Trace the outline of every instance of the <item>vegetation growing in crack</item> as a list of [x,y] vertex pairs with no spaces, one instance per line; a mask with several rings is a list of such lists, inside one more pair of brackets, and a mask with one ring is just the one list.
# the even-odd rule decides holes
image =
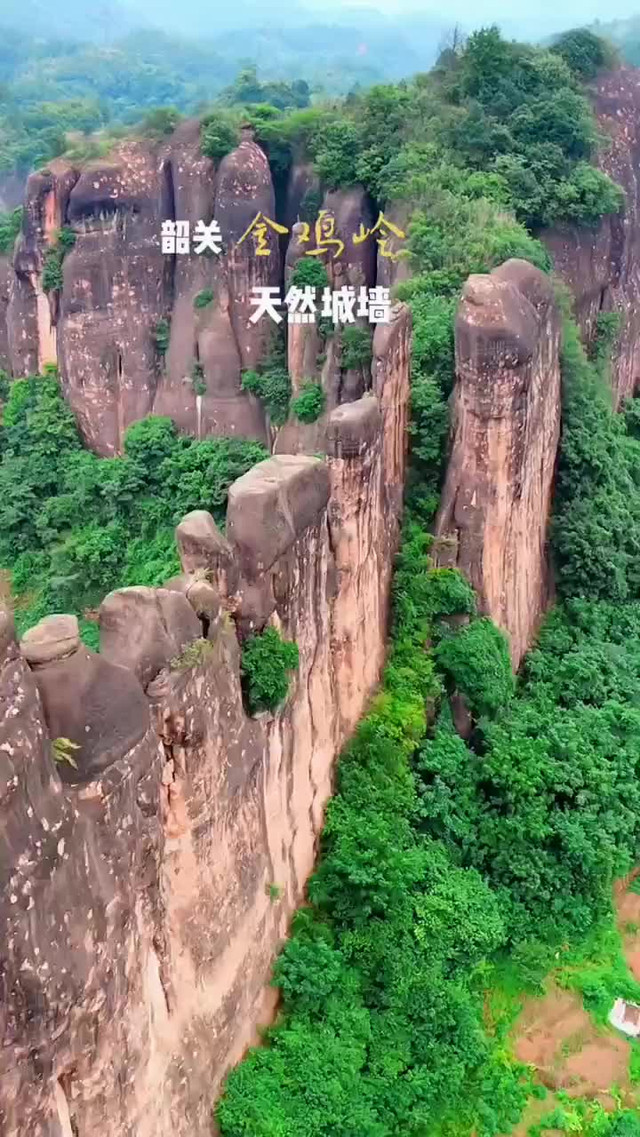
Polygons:
[[313,380],[306,380],[302,385],[298,395],[291,401],[291,411],[298,420],[304,423],[309,424],[317,420],[324,411],[326,402],[326,395],[321,385]]
[[76,233],[70,227],[63,227],[55,234],[53,242],[46,250],[43,258],[42,287],[45,292],[60,291],[63,286],[63,261],[65,256],[73,247],[76,241]]
[[296,643],[282,639],[276,628],[268,627],[263,632],[249,637],[242,645],[241,672],[243,688],[249,712],[255,714],[264,710],[275,711],[285,699],[289,689],[290,673],[297,668],[299,661],[299,652]]

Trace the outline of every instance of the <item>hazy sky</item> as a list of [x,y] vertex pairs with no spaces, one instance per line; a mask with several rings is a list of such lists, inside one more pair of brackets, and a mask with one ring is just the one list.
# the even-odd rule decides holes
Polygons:
[[347,0],[346,6],[364,6],[377,8],[391,14],[406,12],[442,17],[453,13],[470,21],[489,19],[549,19],[582,24],[588,23],[597,19],[608,20],[640,14],[640,0],[541,0],[515,3],[511,0],[448,0],[445,8],[440,0]]
[[608,21],[640,14],[640,0],[532,0],[453,0],[449,0],[443,5],[442,0],[347,0],[346,6],[374,7],[390,15],[401,17],[403,13],[428,16],[459,22],[469,27],[494,21],[506,26],[521,27],[528,25],[534,28],[544,25],[550,29],[589,24],[597,19]]

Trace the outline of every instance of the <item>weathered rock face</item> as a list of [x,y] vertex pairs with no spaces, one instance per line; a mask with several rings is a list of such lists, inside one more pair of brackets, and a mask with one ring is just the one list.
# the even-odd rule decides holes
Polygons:
[[[198,122],[183,123],[172,137],[163,167],[170,192],[166,215],[189,221],[192,229],[199,219],[208,224],[215,215],[227,242],[221,256],[202,255],[172,258],[172,285],[166,306],[171,319],[170,342],[153,409],[156,414],[168,414],[181,428],[200,437],[210,434],[248,436],[266,440],[265,416],[257,399],[241,390],[241,371],[256,365],[264,349],[269,323],[250,324],[250,292],[255,285],[278,285],[279,261],[277,242],[269,257],[257,257],[250,238],[236,245],[260,210],[274,218],[274,193],[266,156],[249,138],[223,160],[216,175],[212,161],[201,156]],[[205,392],[197,395],[192,378],[194,365],[200,365]],[[203,308],[194,307],[196,295],[206,289],[213,293],[213,300]]]
[[453,396],[451,454],[436,529],[438,535],[458,547],[455,562],[476,589],[481,607],[509,636],[513,666],[517,666],[531,642],[548,597],[549,583],[545,544],[560,423],[559,318],[548,277],[526,262],[512,259],[488,275],[468,278],[456,321],[456,383]]
[[[249,138],[223,160],[217,174],[211,161],[200,154],[198,123],[185,123],[165,146],[132,140],[118,145],[108,158],[85,164],[81,171],[60,160],[28,179],[24,230],[17,244],[6,322],[10,366],[15,375],[33,373],[47,363],[58,363],[64,391],[89,446],[106,456],[120,451],[126,426],[151,412],[170,415],[180,427],[199,437],[209,433],[265,438],[264,412],[256,399],[241,390],[241,370],[256,365],[264,349],[271,322],[250,323],[250,294],[255,285],[278,285],[280,278],[278,241],[268,257],[257,256],[251,239],[239,240],[259,212],[275,217],[275,199],[268,163],[263,151]],[[192,234],[197,221],[209,222],[215,214],[228,241],[221,255],[162,255],[160,237],[162,220],[188,220]],[[63,226],[70,226],[76,234],[75,246],[64,256],[62,289],[46,293],[42,285],[46,252]],[[167,352],[158,349],[157,330],[163,321],[171,325]],[[214,299],[201,309],[193,305],[197,294],[210,289]]]
[[[106,597],[101,610],[102,652],[98,657],[79,645],[75,620],[51,617],[26,637],[19,653],[6,614],[0,620],[0,957],[1,995],[0,1117],[5,1137],[87,1137],[103,1129],[117,1137],[203,1137],[210,1132],[212,1103],[226,1071],[273,1013],[273,991],[266,986],[271,964],[312,868],[335,755],[355,725],[382,667],[391,565],[397,542],[399,489],[404,473],[410,328],[407,310],[398,308],[386,339],[377,337],[374,392],[333,412],[328,423],[329,457],[277,456],[260,465],[232,486],[226,539],[202,511],[189,515],[177,529],[184,574],[163,589],[126,589]],[[299,645],[300,663],[280,712],[247,718],[240,691],[238,629],[260,630],[267,621]],[[53,760],[49,728],[77,743],[76,767]],[[100,763],[98,738],[109,760]]]
[[[287,351],[294,395],[306,379],[320,382],[326,395],[326,415],[311,427],[290,419],[277,441],[260,400],[242,388],[242,372],[261,364],[275,327],[267,315],[255,320],[254,289],[287,287],[295,261],[320,244],[331,287],[371,288],[375,283],[390,284],[405,265],[380,258],[372,228],[375,208],[362,187],[321,193],[317,178],[309,164],[295,163],[278,205],[267,157],[247,126],[239,146],[223,158],[218,168],[201,153],[199,122],[182,123],[165,144],[142,139],[119,142],[106,157],[77,166],[60,159],[27,180],[24,225],[4,287],[0,264],[0,357],[15,376],[34,373],[47,364],[57,364],[65,394],[88,445],[103,456],[121,452],[127,426],[150,413],[170,416],[180,429],[198,437],[216,435],[258,438],[283,453],[314,452],[322,448],[329,415],[338,405],[361,398],[371,384],[369,368],[344,366],[340,332],[323,339],[316,324],[288,326]],[[61,227],[72,229],[76,240],[62,261],[62,287],[45,289],[44,269]],[[191,254],[162,254],[161,229],[164,220],[189,223]],[[221,254],[195,253],[197,223],[218,221],[223,238]],[[311,193],[316,199],[306,224],[297,221],[303,199]],[[265,225],[265,247],[259,245],[256,223]],[[356,325],[370,331],[366,315],[356,315]]]
[[57,363],[57,336],[56,332],[57,304],[55,297],[49,297],[41,285],[45,252],[54,243],[57,230],[66,223],[70,192],[79,174],[69,163],[59,159],[52,162],[46,171],[41,171],[31,175],[27,183],[22,231],[17,240],[13,261],[15,272],[11,287],[7,317],[8,321],[8,337],[13,374],[22,375],[36,372],[48,363]]
[[8,314],[11,284],[13,277],[13,272],[10,258],[6,256],[0,256],[0,369],[11,372],[11,359],[9,346],[8,323]]
[[[64,765],[55,763],[35,678],[13,640],[6,615],[0,612],[0,899],[2,924],[0,1024],[4,1044],[0,1052],[0,1122],[3,1133],[71,1137],[76,1087],[93,1085],[83,1104],[85,1133],[99,1131],[109,1113],[116,1084],[128,1095],[135,1092],[135,1073],[127,1064],[125,1054],[152,1046],[151,1009],[161,989],[151,935],[157,924],[158,884],[164,837],[156,802],[163,757],[141,690],[139,742],[131,748],[112,750],[110,764],[96,780],[65,787],[59,777]],[[113,740],[118,729],[118,706],[104,707],[103,734]],[[137,687],[133,673],[122,670],[121,687]],[[91,1082],[96,1069],[104,1076]]]
[[542,235],[553,257],[556,269],[569,286],[575,299],[575,310],[584,336],[589,339],[594,331],[598,314],[602,311],[614,310],[622,315],[623,325],[612,373],[615,397],[618,404],[640,387],[640,187],[638,183],[640,164],[640,72],[631,68],[622,68],[598,78],[594,87],[593,100],[599,126],[605,138],[598,163],[625,191],[626,202],[624,214],[605,217],[596,228],[580,227],[557,228]]

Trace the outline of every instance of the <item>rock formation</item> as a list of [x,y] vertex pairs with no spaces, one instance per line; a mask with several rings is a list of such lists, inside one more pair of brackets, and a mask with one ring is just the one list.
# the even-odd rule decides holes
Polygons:
[[512,259],[488,275],[471,276],[466,283],[456,322],[456,382],[453,396],[450,459],[435,531],[449,546],[446,558],[459,566],[477,592],[480,606],[509,636],[513,663],[516,668],[532,640],[547,601],[550,582],[545,545],[560,424],[559,317],[549,279],[527,262]]
[[[202,1137],[210,1132],[212,1103],[226,1071],[273,1013],[273,992],[266,986],[271,964],[312,868],[336,754],[353,728],[378,677],[383,660],[389,588],[405,465],[410,320],[400,305],[389,328],[376,332],[373,392],[332,412],[327,425],[328,458],[275,455],[238,480],[230,491],[226,537],[202,510],[187,516],[176,531],[184,573],[162,589],[128,588],[108,595],[100,608],[101,651],[98,656],[80,644],[75,619],[51,616],[26,635],[18,649],[7,613],[0,613],[0,969],[1,985],[0,1122],[5,1137],[87,1137],[99,1131],[143,1137]],[[268,624],[299,645],[300,661],[285,705],[276,713],[247,718],[240,693],[239,638]]]
[[[7,316],[12,371],[17,375],[33,373],[47,363],[58,363],[64,391],[88,444],[102,455],[119,452],[127,425],[149,413],[168,414],[183,428],[198,436],[211,433],[265,437],[264,415],[255,398],[241,391],[241,371],[260,356],[266,329],[249,324],[249,294],[254,284],[279,282],[277,248],[271,258],[256,258],[249,244],[235,245],[258,210],[274,212],[274,194],[265,154],[249,139],[222,161],[217,177],[212,162],[200,155],[198,123],[185,123],[165,146],[142,141],[124,141],[107,157],[76,168],[60,160],[28,179],[24,224],[14,255],[15,272]],[[166,219],[209,222],[215,213],[230,239],[222,257],[162,255],[160,244],[161,222]],[[63,260],[63,288],[45,293],[43,275],[47,252],[55,244],[60,227],[71,227],[77,238]],[[213,302],[201,311],[194,308],[194,298],[206,288],[213,292]],[[157,331],[164,320],[170,333],[167,351],[158,347]],[[192,377],[198,366],[206,392],[198,395]]]
[[[201,154],[199,122],[182,123],[165,144],[142,139],[119,142],[107,156],[77,166],[59,158],[27,180],[24,226],[16,244],[12,268],[0,266],[0,359],[15,376],[35,373],[46,364],[58,364],[63,390],[88,445],[104,456],[120,452],[127,425],[150,413],[170,416],[181,429],[201,438],[213,434],[270,440],[261,402],[241,387],[242,370],[255,368],[263,358],[273,327],[268,317],[252,323],[251,293],[256,286],[277,287],[283,283],[279,234],[270,232],[269,255],[259,255],[252,235],[241,239],[259,214],[275,222],[278,209],[268,160],[246,127],[240,144],[218,166]],[[332,286],[372,286],[376,278],[375,241],[352,244],[361,224],[373,225],[372,206],[362,188],[326,193],[322,200],[309,167],[293,166],[282,209],[292,234],[286,254],[288,268],[315,243],[315,225],[311,226],[310,244],[297,244],[301,229],[296,220],[305,192],[316,191],[320,205],[335,219],[335,237],[344,243],[340,258],[325,258]],[[339,335],[322,344],[316,326],[291,325],[288,348],[294,394],[305,379],[321,381],[327,395],[327,414],[342,402],[360,398],[369,384],[365,369],[345,370],[341,365]],[[221,254],[162,254],[160,237],[163,220],[188,221],[192,238],[197,222],[217,219],[224,238]],[[282,452],[318,450],[327,420],[319,433],[291,422],[277,448]],[[45,289],[46,260],[54,253],[61,228],[72,230],[76,241],[62,258],[62,287]]]
[[585,338],[590,339],[595,330],[597,317],[601,311],[617,311],[622,318],[621,334],[612,372],[614,391],[617,404],[640,388],[640,190],[637,173],[640,163],[640,73],[634,68],[620,68],[597,78],[593,91],[594,110],[604,139],[599,157],[599,164],[625,192],[626,205],[623,214],[605,216],[596,227],[560,227],[543,234],[557,270],[569,286],[574,298],[576,315]]
[[10,258],[0,255],[0,369],[10,373],[11,369],[11,357],[9,344],[8,323],[8,311],[13,273]]

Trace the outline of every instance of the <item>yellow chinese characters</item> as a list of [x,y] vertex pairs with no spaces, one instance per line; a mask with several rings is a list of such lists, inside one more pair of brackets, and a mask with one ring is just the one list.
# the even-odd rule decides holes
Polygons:
[[[335,235],[336,219],[329,211],[322,209],[319,214],[314,226],[316,248],[305,250],[305,255],[314,256],[320,256],[332,249],[332,259],[339,257],[344,250],[344,242]],[[298,238],[298,243],[304,243],[310,240],[311,232],[309,223],[303,222],[303,232]]]
[[267,217],[260,210],[238,242],[239,246],[253,231],[255,242],[255,251],[257,256],[271,256],[271,250],[268,245],[267,238],[267,229],[270,228],[277,234],[284,234],[289,231],[287,227],[283,226]]
[[[404,254],[397,250],[397,243],[405,239],[406,235],[397,225],[390,221],[380,211],[377,222],[369,229],[361,221],[359,231],[352,236],[352,242],[355,247],[373,236],[378,244],[381,256],[396,260]],[[336,218],[329,210],[321,209],[313,226],[314,247],[305,249],[305,255],[319,257],[329,253],[332,259],[338,258],[344,253],[345,243],[336,232]],[[268,229],[278,235],[289,233],[289,229],[268,217],[260,210],[237,243],[242,244],[249,236],[253,235],[256,256],[271,256],[271,251],[268,240]],[[307,222],[301,222],[301,231],[297,238],[299,244],[309,243],[312,239],[312,225]]]
[[371,229],[367,229],[361,221],[359,233],[353,235],[353,245],[359,245],[371,235],[378,234],[375,238],[378,244],[381,256],[396,260],[402,255],[401,251],[396,251],[388,246],[394,237],[400,240],[404,240],[406,235],[397,225],[385,218],[384,213],[380,212],[377,221]]

